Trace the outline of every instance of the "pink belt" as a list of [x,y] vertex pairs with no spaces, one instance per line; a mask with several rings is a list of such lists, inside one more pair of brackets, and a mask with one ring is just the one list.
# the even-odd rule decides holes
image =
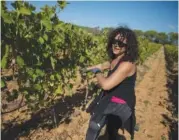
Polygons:
[[123,99],[113,96],[112,95],[111,101],[115,103],[126,104],[126,100],[125,102]]

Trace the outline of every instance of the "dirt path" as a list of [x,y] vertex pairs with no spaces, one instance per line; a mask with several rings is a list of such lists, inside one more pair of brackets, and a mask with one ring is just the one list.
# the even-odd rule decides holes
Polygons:
[[[141,81],[137,84],[136,89],[137,104],[136,105],[136,113],[137,123],[139,124],[140,130],[137,132],[135,132],[135,140],[169,140],[168,135],[169,127],[168,129],[168,124],[165,123],[164,118],[166,116],[171,116],[171,113],[167,109],[168,104],[167,102],[168,98],[167,87],[166,88],[167,81],[165,63],[164,52],[162,47],[157,53],[157,55],[154,55],[148,63],[149,68]],[[31,140],[84,140],[90,116],[86,112],[82,111],[78,108],[74,109],[76,110],[68,121],[60,124],[58,128],[53,129],[49,131],[41,130],[39,129],[34,131],[28,136]],[[125,131],[124,135],[126,140],[130,140],[129,134]],[[20,140],[24,140],[28,137],[25,136],[20,138]]]
[[168,140],[168,128],[164,126],[161,122],[163,122],[163,116],[167,115],[171,116],[170,115],[169,111],[165,108],[167,108],[167,102],[168,96],[166,84],[167,84],[166,70],[165,65],[164,53],[163,48],[159,51],[158,55],[151,65],[150,69],[146,74],[143,79],[138,85],[136,88],[136,95],[137,99],[136,110],[137,121],[140,125],[140,131],[136,133],[135,138],[141,140],[148,139],[155,140],[159,140],[164,139]]

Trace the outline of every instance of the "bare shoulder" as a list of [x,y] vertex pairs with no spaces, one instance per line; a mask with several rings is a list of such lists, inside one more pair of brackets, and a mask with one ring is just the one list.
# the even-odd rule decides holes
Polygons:
[[133,69],[135,66],[135,64],[131,62],[125,61],[126,62],[122,62],[119,66],[118,68],[119,68],[122,69],[120,68],[125,69]]
[[127,74],[127,76],[129,76],[133,75],[136,71],[136,64],[131,62],[125,61],[126,62],[122,62],[117,69],[119,71],[121,71]]

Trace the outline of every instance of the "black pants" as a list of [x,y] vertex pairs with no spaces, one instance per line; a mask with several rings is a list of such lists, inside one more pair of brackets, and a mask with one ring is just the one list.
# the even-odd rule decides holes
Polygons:
[[108,140],[119,140],[116,138],[119,138],[118,132],[119,128],[126,129],[131,136],[131,140],[134,139],[134,128],[136,124],[135,110],[133,110],[131,116],[129,118],[122,127],[122,122],[120,118],[118,116],[112,115],[107,116],[107,124],[106,131],[108,134]]
[[106,120],[107,124],[106,130],[108,134],[108,140],[117,140],[118,134],[118,129],[121,128],[122,124],[122,123],[121,119],[117,116],[113,115],[108,115],[107,118],[107,122]]
[[94,119],[92,115],[92,117],[90,121],[89,127],[87,132],[86,139],[87,140],[97,140],[98,137],[101,130],[104,126],[105,124],[107,125],[106,130],[108,134],[108,140],[117,140],[118,133],[118,129],[121,127],[122,123],[121,119],[117,116],[113,115],[109,115],[105,117],[99,122],[100,127],[97,126],[99,125],[96,125],[93,119]]
[[86,140],[97,140],[98,137],[101,130],[104,126],[106,123],[106,116],[99,114],[96,114],[92,115],[89,123],[89,127],[87,131],[86,138]]
[[[126,105],[116,104],[112,103],[107,106],[107,109],[102,112],[100,109],[99,112],[94,113],[91,117],[89,124],[89,128],[88,128],[86,136],[86,140],[97,140],[99,134],[104,125],[107,124],[107,131],[109,135],[109,140],[115,140],[117,136],[117,132],[118,130],[130,116],[131,114],[129,107]],[[111,113],[116,113],[116,115],[112,114]],[[114,109],[114,112],[113,111]],[[120,116],[122,117],[119,117]]]

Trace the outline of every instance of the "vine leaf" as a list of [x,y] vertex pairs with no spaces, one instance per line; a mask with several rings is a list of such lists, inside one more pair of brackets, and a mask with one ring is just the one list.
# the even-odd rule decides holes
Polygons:
[[38,69],[36,69],[36,74],[40,76],[41,77],[43,77],[45,74],[42,70]]
[[60,7],[61,11],[62,10],[67,6],[65,5],[70,4],[65,1],[60,1],[58,0],[57,2],[59,7]]
[[56,60],[52,57],[50,57],[51,65],[54,70],[55,68],[55,64]]
[[43,37],[46,42],[48,39],[47,33],[46,35],[45,33]]
[[51,20],[44,19],[40,22],[46,27],[47,30],[51,30],[52,29],[52,25],[50,21]]
[[21,68],[25,65],[24,62],[23,58],[19,56],[17,56],[17,63],[20,68]]
[[55,91],[56,96],[58,94],[62,94],[62,89],[61,85],[58,85],[57,89]]
[[3,9],[1,12],[2,19],[3,17],[4,22],[9,24],[13,23],[13,19],[11,15],[7,13],[3,12],[5,11]]
[[1,61],[1,68],[4,69],[7,67],[7,64],[9,52],[9,46],[7,44],[5,47],[5,53]]
[[6,85],[4,81],[4,80],[1,79],[1,88],[4,88]]
[[39,40],[40,44],[43,44],[44,43],[44,39],[41,37],[39,37],[38,42]]
[[35,84],[34,87],[35,90],[40,91],[42,88],[43,87],[39,84]]
[[28,9],[24,7],[21,7],[19,11],[20,14],[27,15],[31,15],[31,11]]

